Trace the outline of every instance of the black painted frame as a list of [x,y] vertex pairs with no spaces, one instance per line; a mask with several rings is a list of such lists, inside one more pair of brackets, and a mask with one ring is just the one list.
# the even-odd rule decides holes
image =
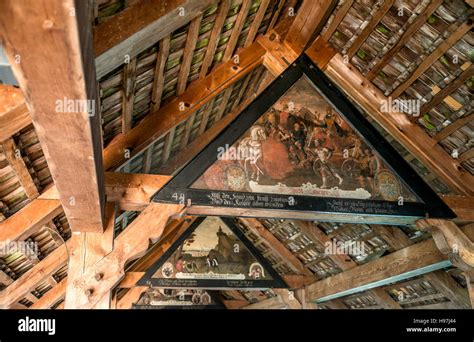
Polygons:
[[169,258],[173,253],[198,227],[207,217],[199,217],[189,227],[166,251],[146,272],[143,276],[137,283],[138,286],[149,286],[161,288],[186,288],[193,289],[200,288],[212,290],[233,289],[250,290],[274,288],[286,288],[288,287],[279,274],[273,268],[270,264],[261,254],[258,250],[239,229],[232,218],[220,217],[229,228],[233,232],[268,273],[273,278],[270,280],[244,280],[249,286],[237,286],[233,285],[234,281],[218,279],[194,279],[197,286],[182,286],[179,284],[172,285],[174,279],[166,279],[166,284],[163,283],[161,278],[153,278],[153,276],[158,270]]
[[[325,213],[333,213],[345,215],[362,215],[382,217],[386,216],[395,217],[412,217],[414,222],[420,218],[432,217],[441,218],[455,218],[455,214],[398,153],[346,97],[308,57],[304,54],[275,80],[218,136],[161,189],[153,197],[154,202],[189,204],[189,199],[192,205],[217,207],[208,196],[212,193],[218,193],[224,196],[233,196],[237,194],[247,194],[267,196],[276,201],[281,201],[283,207],[269,210],[288,210]],[[348,199],[292,195],[282,195],[213,190],[191,189],[191,185],[217,160],[218,147],[232,144],[241,137],[252,124],[262,115],[304,75],[312,82],[315,88],[352,127],[358,133],[364,138],[366,143],[378,153],[385,163],[399,178],[404,185],[415,194],[421,202],[405,202],[401,206],[396,202],[376,200]],[[351,209],[343,211],[333,208],[340,200],[349,201]],[[243,209],[255,208],[260,209],[270,209],[264,206],[252,205],[252,207],[240,207]],[[223,203],[217,206],[239,208],[238,206]],[[382,206],[373,210],[374,206]]]

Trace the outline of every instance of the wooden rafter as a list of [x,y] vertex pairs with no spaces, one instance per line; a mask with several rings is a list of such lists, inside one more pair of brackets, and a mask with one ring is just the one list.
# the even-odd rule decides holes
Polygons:
[[202,14],[191,20],[187,34],[186,42],[184,47],[183,56],[177,82],[177,87],[176,91],[177,95],[181,95],[186,88],[191,67],[192,60],[194,56],[194,52],[198,39],[200,26],[201,24]]
[[218,42],[218,39],[221,33],[223,27],[231,4],[231,0],[223,0],[220,4],[219,8],[214,24],[213,28],[209,37],[209,42],[207,48],[201,67],[199,78],[202,79],[207,75],[215,54]]
[[170,35],[168,35],[162,39],[159,44],[159,50],[157,56],[156,64],[154,74],[154,78],[152,92],[152,104],[150,110],[153,112],[159,109],[164,88],[165,69],[167,58],[168,60],[171,39]]
[[66,290],[67,278],[63,278],[57,285],[55,285],[52,289],[47,292],[35,303],[28,308],[31,309],[47,309],[52,307],[56,303],[63,299],[65,295]]
[[[89,3],[66,0],[55,2],[40,0],[30,4],[13,1],[2,1],[0,9],[3,14],[0,20],[0,26],[6,51],[17,79],[26,97],[41,145],[45,153],[52,176],[59,191],[62,204],[72,230],[77,231],[92,231],[99,232],[103,230],[103,214],[105,199],[102,165],[102,137],[97,105],[97,93],[94,60],[92,50],[92,29],[89,17]],[[19,25],[43,29],[20,30],[14,29]],[[15,63],[14,55],[21,55],[21,63]],[[74,9],[76,16],[69,15]]]
[[433,139],[433,144],[436,144],[444,139],[465,125],[474,120],[474,113],[470,114],[458,119],[453,123],[449,125],[445,128],[443,129],[433,136],[432,141]]
[[130,59],[129,63],[126,63],[123,71],[123,85],[122,108],[122,133],[126,133],[132,128],[133,116],[133,109],[135,94],[135,87],[137,72],[137,58],[135,57]]
[[249,31],[244,44],[244,47],[246,47],[253,43],[263,19],[267,9],[270,2],[270,0],[262,0],[255,16],[250,26]]
[[335,4],[335,2],[331,0],[304,0],[298,11],[298,12],[294,20],[287,33],[285,41],[288,46],[298,54],[302,53],[308,46],[308,45],[312,40],[317,32],[331,12]]
[[381,112],[380,107],[389,100],[374,86],[368,81],[353,67],[344,62],[342,56],[338,54],[329,62],[326,71],[327,75],[361,106],[370,116],[419,160],[442,179],[446,184],[461,194],[468,195],[474,194],[474,178],[462,170],[458,169],[458,163],[449,156],[441,147],[436,145],[430,137],[417,125],[413,123],[407,118],[405,114],[391,111],[389,114]]
[[233,55],[235,49],[237,45],[238,40],[248,14],[251,3],[251,1],[242,1],[241,7],[234,24],[233,29],[226,47],[223,57],[223,61],[226,62],[230,60]]

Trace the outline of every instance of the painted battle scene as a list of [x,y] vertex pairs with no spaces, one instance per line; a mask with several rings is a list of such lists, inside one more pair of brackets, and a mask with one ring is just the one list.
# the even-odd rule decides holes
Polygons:
[[207,217],[167,260],[163,264],[151,278],[186,279],[241,280],[271,280],[272,278],[246,247],[219,217]]
[[144,306],[157,308],[176,307],[197,307],[218,306],[218,303],[213,298],[209,292],[204,290],[190,289],[164,289],[152,287],[144,292],[136,304],[137,307]]
[[416,201],[415,197],[400,182],[379,157],[318,92],[306,77],[302,77],[232,146],[223,146],[217,152],[218,160],[193,184],[192,188],[215,190],[281,194],[394,201]]

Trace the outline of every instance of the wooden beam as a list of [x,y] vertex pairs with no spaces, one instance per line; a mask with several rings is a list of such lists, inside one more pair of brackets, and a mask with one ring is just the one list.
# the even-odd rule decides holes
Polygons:
[[287,305],[288,309],[300,310],[302,309],[302,305],[298,300],[295,295],[295,292],[291,291],[287,289],[274,289],[273,291],[278,294],[282,301]]
[[325,20],[332,10],[335,2],[331,0],[304,0],[298,11],[298,12],[294,20],[287,33],[285,42],[298,54],[303,52],[314,37],[320,27],[324,24]]
[[390,296],[384,289],[380,288],[375,288],[369,291],[369,293],[373,296],[375,300],[382,308],[387,309],[402,309],[401,305]]
[[331,22],[327,28],[323,33],[321,37],[324,41],[329,41],[335,31],[346,15],[347,13],[350,9],[353,3],[353,0],[346,0],[339,8],[335,13],[333,18]]
[[405,114],[391,111],[390,113],[381,113],[380,107],[389,100],[374,86],[369,82],[352,66],[344,62],[341,55],[337,54],[329,63],[326,70],[327,75],[359,104],[370,116],[411,153],[426,166],[436,174],[450,187],[461,194],[468,195],[474,194],[474,177],[461,169],[459,169],[457,164],[440,146],[436,146],[432,139],[424,132],[422,128],[410,121]]
[[177,214],[182,208],[181,206],[172,204],[158,204],[152,203],[115,239],[113,251],[91,267],[86,270],[84,274],[76,279],[73,285],[77,288],[76,295],[74,299],[74,308],[93,308],[103,297],[107,293],[116,285],[125,274],[124,269],[126,263],[138,257],[145,252],[148,248],[150,240],[155,242],[160,238],[167,223],[171,215]]
[[474,119],[474,113],[470,113],[472,114],[467,115],[456,120],[456,121],[444,128],[433,136],[432,141],[433,139],[433,144],[436,144],[441,141],[465,125],[473,121]]
[[202,12],[216,0],[204,0],[200,1],[186,0],[172,0],[164,2],[160,0],[141,0],[114,16],[114,20],[109,20],[97,26],[94,31],[94,44],[96,57],[97,77],[100,78],[124,63],[125,56],[132,58],[159,41],[175,30],[185,25]]
[[210,74],[205,78],[192,83],[182,95],[174,99],[161,108],[147,116],[129,132],[115,137],[104,150],[104,166],[107,171],[119,166],[124,160],[124,152],[127,148],[132,150],[132,156],[146,148],[153,142],[160,138],[178,124],[190,117],[195,110],[215,97],[218,93],[237,81],[257,66],[261,64],[265,51],[259,44],[253,44],[247,48],[242,50],[240,54],[240,62],[239,66],[235,66],[232,61],[220,65]]
[[217,46],[221,32],[231,5],[231,0],[222,0],[219,6],[218,12],[215,19],[213,28],[209,37],[209,41],[201,67],[199,79],[203,79],[207,74],[211,65],[212,65],[213,60]]
[[151,197],[169,181],[171,177],[159,175],[137,174],[115,173],[105,172],[107,200],[111,202],[118,202],[121,208],[127,208],[127,210],[143,210],[150,202]]
[[26,272],[0,293],[0,308],[7,308],[22,298],[33,289],[42,281],[46,278],[52,275],[68,261],[68,253],[67,251],[69,243],[68,241],[66,245],[62,245],[53,251],[32,268]]
[[431,15],[435,12],[438,7],[442,4],[443,0],[433,0],[425,9],[405,31],[394,46],[388,51],[384,55],[370,71],[367,75],[367,80],[372,81],[394,56],[396,54],[400,51],[413,36],[426,22]]
[[442,253],[449,256],[455,266],[468,271],[474,270],[474,243],[454,222],[441,219],[422,219],[415,222],[418,229],[430,231],[437,246]]
[[436,61],[448,50],[462,38],[466,34],[470,31],[473,26],[472,20],[469,22],[464,22],[448,37],[428,56],[422,61],[414,71],[410,73],[410,76],[395,89],[390,95],[393,99],[397,98]]
[[363,44],[367,38],[377,26],[382,19],[392,6],[396,0],[385,0],[382,6],[380,6],[372,16],[369,23],[362,31],[353,42],[346,54],[350,60]]
[[317,282],[307,287],[309,299],[313,301],[321,302],[340,297],[349,294],[354,293],[373,288],[420,274],[426,273],[449,265],[446,256],[439,252],[433,240],[430,239],[395,252],[388,255]]
[[0,84],[0,142],[1,142],[9,138],[30,124],[31,124],[31,117],[21,90],[12,86]]
[[313,276],[313,273],[303,265],[303,263],[292,253],[265,227],[257,219],[251,218],[241,218],[240,221],[246,225],[251,231],[265,241],[271,250],[279,256],[292,270],[298,274],[303,275]]
[[285,41],[282,42],[282,37],[272,30],[270,33],[264,36],[259,36],[256,41],[264,47],[266,51],[265,57],[263,63],[266,68],[271,72],[274,77],[278,76],[283,73],[286,68],[297,59],[298,53]]
[[[73,231],[103,231],[103,214],[105,199],[102,165],[102,141],[100,117],[97,106],[97,93],[94,62],[92,50],[92,27],[89,18],[89,2],[76,2],[72,0],[63,0],[59,2],[40,0],[30,4],[14,1],[1,1],[0,10],[3,14],[0,20],[0,24],[6,52],[16,77],[26,97],[42,148],[45,153],[54,182],[59,191],[64,210]],[[21,63],[15,63],[15,55],[21,56]],[[18,25],[32,29],[17,30]],[[71,16],[71,10],[75,10],[75,16]]]
[[67,278],[64,278],[55,286],[47,292],[32,305],[28,309],[48,309],[56,303],[64,298],[66,290]]
[[[116,211],[114,205],[109,203],[106,208],[106,226],[103,233],[85,233],[73,234],[71,238],[71,243],[69,251],[68,278],[65,299],[65,308],[67,309],[76,307],[75,299],[79,297],[78,293],[81,289],[76,282],[85,272],[112,251],[113,247]],[[93,308],[108,309],[110,305],[110,291],[104,293],[99,303]]]
[[139,299],[142,293],[146,291],[149,288],[146,286],[141,286],[137,287],[134,287],[129,290],[122,298],[117,301],[117,305],[116,308],[119,309],[131,309],[133,304],[137,302]]
[[34,199],[39,196],[38,190],[34,182],[22,157],[20,150],[18,150],[14,141],[13,138],[10,138],[1,143],[6,159],[17,176],[27,196],[30,200]]
[[202,15],[199,15],[191,21],[187,34],[187,36],[180,68],[178,76],[176,92],[178,96],[182,94],[186,88],[188,81],[189,74],[191,67],[192,60],[194,56],[194,52],[198,38],[199,34],[200,24],[201,26]]

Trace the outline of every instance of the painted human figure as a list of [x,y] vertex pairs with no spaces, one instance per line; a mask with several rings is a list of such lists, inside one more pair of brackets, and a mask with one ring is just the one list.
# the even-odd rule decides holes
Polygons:
[[364,149],[362,156],[360,157],[360,161],[362,166],[360,175],[359,180],[360,186],[364,187],[368,186],[371,193],[374,197],[376,191],[375,180],[375,176],[379,170],[380,166],[380,163],[376,155],[369,149]]
[[306,130],[299,122],[294,122],[293,129],[290,133],[291,137],[293,141],[293,146],[290,147],[290,152],[299,159],[297,160],[301,165],[307,158],[306,152],[305,152],[304,148],[306,137]]
[[327,188],[327,180],[328,176],[333,176],[338,180],[338,184],[341,185],[344,179],[330,166],[329,162],[333,154],[333,152],[327,148],[323,147],[318,139],[314,140],[315,147],[314,151],[316,158],[316,160],[319,164],[319,172],[322,179],[322,183],[321,188]]

